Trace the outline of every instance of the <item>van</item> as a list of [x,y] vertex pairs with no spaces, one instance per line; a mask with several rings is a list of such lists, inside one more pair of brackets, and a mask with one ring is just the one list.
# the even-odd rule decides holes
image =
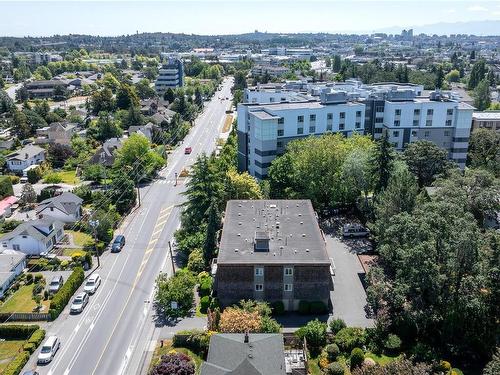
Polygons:
[[125,243],[125,236],[121,235],[118,235],[112,244],[111,248],[111,252],[119,252],[124,247]]
[[57,336],[50,336],[45,342],[42,346],[42,347],[38,356],[37,362],[40,364],[45,364],[51,362],[53,358],[58,350],[60,346],[60,342]]
[[64,282],[63,278],[60,274],[59,276],[54,276],[51,281],[48,288],[49,292],[50,293],[54,294],[55,293],[61,288]]
[[368,229],[359,224],[345,224],[343,227],[343,236],[346,237],[364,237],[368,235],[369,233]]

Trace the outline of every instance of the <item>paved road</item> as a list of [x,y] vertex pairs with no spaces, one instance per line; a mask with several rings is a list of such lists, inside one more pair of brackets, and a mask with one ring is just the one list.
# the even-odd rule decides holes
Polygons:
[[[37,366],[40,374],[58,375],[135,374],[140,365],[145,350],[144,343],[149,343],[149,335],[154,326],[151,317],[151,302],[154,291],[154,281],[161,269],[171,273],[171,261],[168,255],[168,242],[179,225],[179,204],[185,199],[180,194],[185,188],[184,184],[173,185],[175,173],[192,164],[201,152],[209,153],[215,149],[215,140],[222,127],[225,111],[229,105],[229,100],[219,101],[218,96],[231,98],[230,89],[233,80],[225,79],[221,93],[215,95],[213,100],[205,105],[205,110],[196,121],[194,127],[181,146],[170,155],[167,168],[161,172],[161,178],[148,187],[142,189],[142,206],[126,219],[121,231],[126,235],[127,243],[120,254],[107,254],[101,257],[101,266],[97,271],[103,279],[103,283],[95,295],[91,296],[89,304],[82,314],[73,316],[68,314],[68,307],[54,323],[48,325],[47,335],[57,334],[61,340],[61,348],[52,362],[46,366]],[[33,368],[38,351],[32,357],[26,368]],[[184,148],[190,146],[194,149],[191,155],[184,155]]]
[[8,95],[11,99],[15,100],[15,92],[24,84],[22,83],[19,83],[15,84],[6,89],[5,90]]

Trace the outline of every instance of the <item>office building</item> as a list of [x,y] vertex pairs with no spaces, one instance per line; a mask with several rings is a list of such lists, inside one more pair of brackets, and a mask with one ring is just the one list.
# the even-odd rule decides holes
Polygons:
[[183,86],[184,72],[183,64],[181,60],[174,58],[169,58],[165,64],[163,64],[159,70],[159,75],[155,83],[155,89],[159,94],[163,94],[169,88],[175,89]]

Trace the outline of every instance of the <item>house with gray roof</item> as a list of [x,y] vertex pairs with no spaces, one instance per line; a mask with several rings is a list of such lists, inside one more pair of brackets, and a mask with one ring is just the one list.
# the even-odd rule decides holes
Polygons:
[[0,250],[0,299],[4,294],[5,292],[10,286],[18,275],[21,274],[26,267],[26,255],[22,252],[11,250],[5,249],[7,250]]
[[116,151],[122,147],[122,138],[112,138],[105,141],[102,146],[98,149],[92,157],[89,162],[92,164],[101,164],[107,167],[113,166],[115,159],[115,155]]
[[52,250],[55,244],[62,239],[64,235],[63,223],[54,219],[36,219],[38,220],[27,221],[22,223],[12,231],[3,235],[0,239],[1,245],[3,249],[11,249],[22,252],[27,255],[39,255],[44,252],[48,252]]
[[231,305],[243,299],[260,300],[271,303],[282,301],[286,310],[297,310],[300,301],[321,301],[328,307],[333,284],[330,271],[331,262],[327,254],[325,241],[310,200],[230,200],[227,204],[224,218],[224,222],[217,259],[213,261],[212,272],[214,279],[214,290],[218,299],[223,306]]
[[66,223],[73,223],[81,219],[82,215],[82,206],[83,200],[76,195],[70,192],[64,192],[64,193],[42,201],[38,205],[36,212],[38,218],[43,219],[54,219]]
[[30,144],[8,155],[6,159],[7,167],[10,171],[17,172],[21,172],[28,167],[34,165],[38,165],[46,159],[45,150],[41,147]]
[[283,335],[279,334],[217,334],[211,336],[207,361],[202,363],[201,370],[201,375],[286,375]]

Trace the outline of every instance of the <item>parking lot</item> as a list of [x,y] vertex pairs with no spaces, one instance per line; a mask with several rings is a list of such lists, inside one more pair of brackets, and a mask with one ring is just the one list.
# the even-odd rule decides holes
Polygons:
[[365,239],[343,239],[340,228],[345,223],[350,221],[345,218],[340,217],[332,220],[326,225],[322,226],[325,233],[328,254],[335,264],[334,289],[331,293],[331,300],[333,307],[333,318],[342,318],[348,326],[369,327],[373,326],[374,320],[368,317],[365,311],[366,303],[366,293],[362,283],[364,272],[362,267],[358,259],[357,254],[369,252],[371,249],[371,243]]

